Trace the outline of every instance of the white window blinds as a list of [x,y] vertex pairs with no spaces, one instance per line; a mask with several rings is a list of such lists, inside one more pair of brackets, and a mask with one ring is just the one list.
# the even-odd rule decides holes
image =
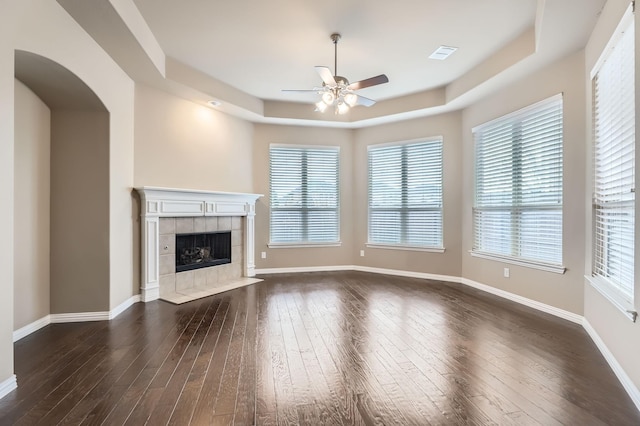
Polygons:
[[473,130],[475,145],[475,199],[473,211],[473,226],[474,232],[473,253],[509,259],[526,264],[560,266],[562,262],[562,198],[563,168],[563,131],[562,96],[558,95],[509,115],[481,125]]
[[270,239],[272,244],[318,244],[339,242],[339,149],[332,147],[290,147],[271,145],[270,152]]
[[628,19],[628,23],[597,71],[592,81],[593,87],[593,162],[594,166],[593,227],[594,231],[593,244],[592,275],[603,279],[629,304],[633,304],[634,282],[635,153],[635,135],[634,32],[633,19]]
[[368,239],[370,244],[375,244],[422,248],[443,248],[442,227],[442,139],[378,147],[370,146],[368,150],[369,162],[369,228]]

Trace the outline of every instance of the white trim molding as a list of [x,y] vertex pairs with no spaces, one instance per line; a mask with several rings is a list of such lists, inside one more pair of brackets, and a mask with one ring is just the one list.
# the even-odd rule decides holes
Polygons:
[[49,314],[13,332],[13,341],[14,343],[40,329],[50,324],[55,323],[81,322],[94,321],[111,320],[115,318],[134,304],[141,301],[141,295],[134,295],[120,304],[109,312],[70,313],[56,314]]
[[2,382],[0,384],[0,399],[7,395],[9,393],[17,388],[17,380],[15,374],[14,374]]
[[564,274],[566,271],[566,267],[561,265],[546,264],[541,262],[529,261],[524,260],[507,256],[504,256],[486,253],[470,250],[469,253],[472,257],[475,257],[498,262],[513,264],[519,266],[535,269],[558,274]]
[[117,306],[109,312],[109,320],[113,319],[115,318],[134,304],[140,302],[141,302],[141,295],[134,295]]
[[69,313],[51,314],[50,316],[52,324],[59,323],[80,322],[101,321],[108,321],[111,314],[107,311],[103,312],[91,312]]
[[373,267],[361,266],[354,266],[354,270],[364,272],[369,272],[379,274],[398,276],[414,278],[433,280],[443,281],[448,282],[461,283],[461,278],[453,276],[409,271],[390,269]]
[[14,343],[40,329],[50,324],[51,322],[51,315],[47,315],[43,317],[14,331],[13,334],[13,341]]
[[640,412],[640,389],[638,389],[620,364],[593,327],[591,325],[586,318],[583,318],[582,325],[592,340],[596,345],[622,385],[627,392]]
[[462,284],[478,289],[484,292],[489,293],[532,308],[555,316],[577,324],[582,324],[583,316],[549,305],[509,292],[484,284],[466,278],[462,278]]
[[584,318],[580,315],[545,304],[534,300],[465,278],[453,276],[382,268],[354,265],[340,265],[338,266],[310,267],[278,268],[271,268],[256,270],[256,273],[265,274],[297,273],[308,272],[348,271],[349,270],[389,275],[432,280],[450,282],[462,284],[532,308],[581,325]]
[[159,217],[242,216],[246,217],[244,231],[244,276],[249,277],[255,276],[255,203],[263,194],[219,192],[170,188],[146,187],[135,188],[141,197],[141,236],[142,240],[141,273],[141,301],[148,302],[159,298]]
[[338,265],[334,266],[305,267],[268,268],[255,270],[256,275],[283,274],[294,273],[317,272],[327,272],[344,271],[348,271],[355,270],[356,267],[353,265]]

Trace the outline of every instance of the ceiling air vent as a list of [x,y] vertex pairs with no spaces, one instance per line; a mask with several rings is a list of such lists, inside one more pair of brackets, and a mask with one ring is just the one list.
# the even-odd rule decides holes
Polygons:
[[440,45],[429,57],[430,59],[443,60],[447,58],[458,49],[455,47],[446,46]]

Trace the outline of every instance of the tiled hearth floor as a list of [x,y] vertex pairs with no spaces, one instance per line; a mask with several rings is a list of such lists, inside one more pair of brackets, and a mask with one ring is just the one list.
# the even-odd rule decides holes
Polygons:
[[217,294],[259,282],[264,280],[253,278],[244,277],[222,284],[220,284],[215,287],[204,287],[185,289],[174,292],[162,292],[160,295],[160,299],[176,304],[181,304],[202,298]]

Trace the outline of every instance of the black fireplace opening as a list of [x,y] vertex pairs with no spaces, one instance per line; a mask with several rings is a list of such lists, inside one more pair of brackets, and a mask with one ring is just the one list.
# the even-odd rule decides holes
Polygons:
[[231,263],[231,231],[221,231],[217,232],[182,234],[176,234],[176,272],[180,272],[218,265]]

